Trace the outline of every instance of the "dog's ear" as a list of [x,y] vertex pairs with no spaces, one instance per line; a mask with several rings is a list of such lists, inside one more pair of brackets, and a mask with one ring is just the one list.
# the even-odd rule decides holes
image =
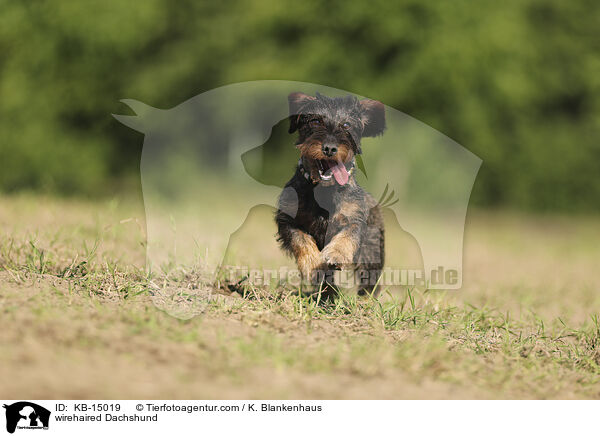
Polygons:
[[384,132],[386,126],[385,115],[385,106],[379,101],[368,99],[364,99],[360,101],[363,112],[361,117],[363,124],[363,136],[368,137],[372,137],[380,135]]
[[301,92],[295,92],[288,95],[288,99],[289,107],[289,116],[290,122],[289,133],[294,133],[298,128],[298,122],[301,114],[301,110],[304,105],[309,102],[317,99]]

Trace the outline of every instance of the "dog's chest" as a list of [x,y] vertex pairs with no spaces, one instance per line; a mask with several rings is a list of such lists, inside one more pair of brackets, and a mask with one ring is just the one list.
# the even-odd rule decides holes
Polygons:
[[312,192],[305,195],[300,196],[299,207],[296,217],[296,221],[300,228],[304,228],[315,240],[319,249],[322,249],[326,243],[326,236],[333,230],[338,226],[333,222],[338,208],[339,208],[338,199],[334,198],[321,198],[317,197],[318,202]]

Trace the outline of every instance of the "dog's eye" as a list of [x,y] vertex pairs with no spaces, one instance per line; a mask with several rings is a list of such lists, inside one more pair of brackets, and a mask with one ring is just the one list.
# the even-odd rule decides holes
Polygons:
[[316,127],[320,127],[323,123],[321,122],[323,121],[317,118],[314,118],[309,121],[309,125],[314,128]]
[[350,129],[351,125],[349,122],[345,122],[341,124],[342,128],[347,130]]

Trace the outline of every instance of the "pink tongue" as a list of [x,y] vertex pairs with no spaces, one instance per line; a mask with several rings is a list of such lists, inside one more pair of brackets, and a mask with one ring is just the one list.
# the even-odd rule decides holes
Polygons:
[[339,185],[344,185],[348,182],[349,176],[345,166],[342,162],[338,162],[335,166],[330,166],[332,173],[336,180]]

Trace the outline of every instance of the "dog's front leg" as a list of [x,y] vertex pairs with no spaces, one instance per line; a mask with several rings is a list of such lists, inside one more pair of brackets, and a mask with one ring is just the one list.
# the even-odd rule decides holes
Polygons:
[[338,206],[336,211],[332,216],[328,229],[328,234],[326,238],[326,244],[321,253],[321,259],[323,263],[337,269],[348,269],[353,267],[361,241],[361,236],[366,226],[366,209],[355,201],[343,201]]
[[280,214],[278,218],[279,232],[279,240],[283,248],[295,258],[299,270],[303,279],[308,281],[312,280],[313,272],[321,265],[321,254],[313,237],[305,232],[292,225],[286,215]]
[[329,242],[323,249],[321,253],[321,261],[326,264],[334,267],[344,269],[351,268],[355,261],[355,257],[359,247],[362,223],[351,223],[334,235]]
[[321,266],[321,254],[313,237],[299,229],[293,229],[291,232],[291,237],[290,246],[298,267],[304,280],[311,281],[314,279],[314,272]]

